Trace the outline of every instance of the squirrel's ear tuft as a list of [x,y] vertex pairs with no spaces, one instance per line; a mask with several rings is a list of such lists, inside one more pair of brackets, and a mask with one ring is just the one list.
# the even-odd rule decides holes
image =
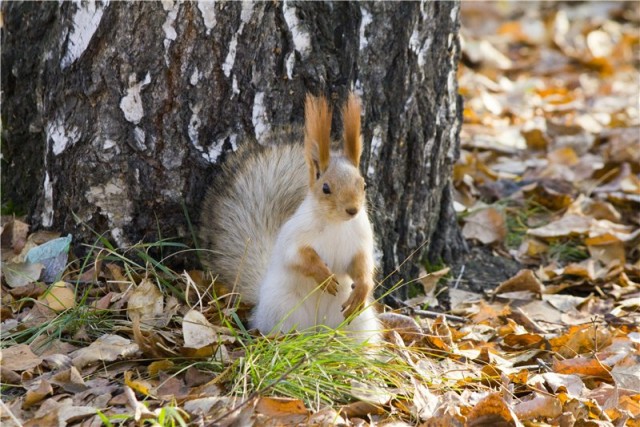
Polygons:
[[361,107],[360,102],[357,97],[353,92],[349,92],[348,98],[346,103],[342,110],[343,126],[344,152],[345,156],[354,166],[359,167],[360,156],[362,152],[361,129]]
[[315,181],[317,176],[325,171],[328,167],[330,159],[330,137],[332,113],[325,97],[317,97],[307,94],[305,102],[305,154],[310,172],[310,180],[312,185]]

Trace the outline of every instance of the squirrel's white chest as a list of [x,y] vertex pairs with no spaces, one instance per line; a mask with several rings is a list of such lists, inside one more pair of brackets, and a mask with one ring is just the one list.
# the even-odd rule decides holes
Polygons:
[[366,250],[368,242],[368,237],[366,231],[361,223],[359,218],[355,218],[348,222],[333,224],[327,224],[306,236],[303,236],[303,241],[299,242],[300,246],[308,245],[314,249],[320,257],[328,266],[330,270],[337,274],[346,274],[349,266],[355,255],[362,250]]

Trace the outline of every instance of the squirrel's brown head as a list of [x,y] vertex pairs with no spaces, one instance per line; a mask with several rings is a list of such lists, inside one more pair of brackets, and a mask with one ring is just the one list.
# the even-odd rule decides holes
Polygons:
[[331,152],[331,144],[330,137],[332,112],[327,102],[326,98],[307,95],[305,105],[305,153],[309,171],[309,187],[314,199],[318,202],[323,214],[328,219],[336,221],[346,221],[355,217],[364,209],[365,199],[365,181],[359,171],[359,163],[362,150],[360,117],[361,109],[359,101],[354,94],[350,93],[342,110],[343,124],[343,152]]

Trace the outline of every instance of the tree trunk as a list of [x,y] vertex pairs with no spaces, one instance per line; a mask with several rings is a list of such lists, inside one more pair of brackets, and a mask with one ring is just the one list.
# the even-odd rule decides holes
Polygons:
[[389,286],[400,278],[414,278],[421,257],[449,260],[463,247],[452,208],[450,171],[457,157],[461,107],[457,92],[456,75],[458,52],[458,2],[332,2],[223,2],[174,3],[170,1],[130,3],[3,3],[2,39],[3,201],[26,208],[33,225],[72,233],[77,241],[93,241],[96,233],[107,232],[118,246],[170,237],[191,240],[188,224],[196,221],[205,189],[215,177],[219,164],[242,144],[253,144],[277,126],[302,123],[304,94],[309,91],[341,101],[352,86],[361,97],[364,109],[362,169],[369,182],[370,204],[380,252],[380,266]]

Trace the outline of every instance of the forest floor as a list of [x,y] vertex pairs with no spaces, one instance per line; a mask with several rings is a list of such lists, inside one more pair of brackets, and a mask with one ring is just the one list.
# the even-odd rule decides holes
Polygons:
[[420,290],[401,310],[380,315],[386,326],[385,343],[377,349],[346,344],[331,331],[266,339],[242,327],[248,309],[235,305],[224,285],[212,282],[202,271],[174,272],[149,254],[177,248],[167,241],[118,250],[98,238],[84,259],[70,259],[71,238],[48,232],[29,233],[28,226],[16,218],[2,219],[1,389],[0,420],[3,426],[213,425],[560,426],[640,426],[640,13],[636,3],[552,2],[462,2],[463,55],[458,76],[464,107],[460,159],[454,168],[455,206],[471,255],[453,266],[430,266],[418,282]]

